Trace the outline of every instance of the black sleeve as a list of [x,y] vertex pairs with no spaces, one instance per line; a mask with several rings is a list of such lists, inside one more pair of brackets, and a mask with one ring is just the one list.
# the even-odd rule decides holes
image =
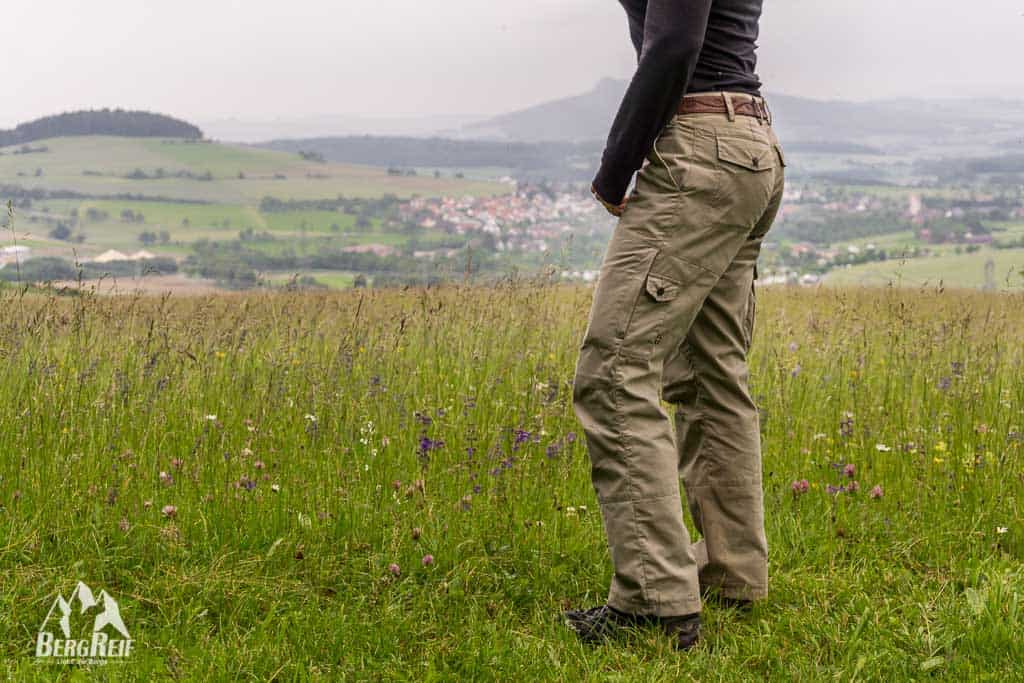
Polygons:
[[599,171],[592,184],[600,197],[613,204],[621,203],[635,171],[639,169],[661,131],[675,113],[693,73],[704,42],[712,0],[649,0],[644,24],[643,43],[637,69],[623,99],[608,138]]
[[638,60],[642,51],[644,26],[644,19],[646,12],[647,4],[647,0],[620,0],[620,3],[626,12],[629,28],[631,41],[636,51]]

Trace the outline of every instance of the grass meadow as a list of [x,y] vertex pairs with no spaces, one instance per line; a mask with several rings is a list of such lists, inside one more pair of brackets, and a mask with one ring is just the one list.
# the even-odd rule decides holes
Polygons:
[[[47,296],[0,289],[0,676],[16,680],[620,680],[624,681],[1019,680],[1024,654],[1024,383],[1024,296],[934,290],[765,288],[759,292],[751,387],[762,412],[767,525],[770,547],[770,597],[748,614],[707,604],[702,646],[680,654],[655,630],[597,647],[581,646],[560,620],[560,609],[603,602],[611,571],[583,440],[571,408],[571,376],[591,297],[590,289],[522,281],[495,287],[163,297]],[[135,645],[128,661],[89,668],[40,663],[33,656],[36,634],[58,592],[67,596],[78,580],[115,597]]]

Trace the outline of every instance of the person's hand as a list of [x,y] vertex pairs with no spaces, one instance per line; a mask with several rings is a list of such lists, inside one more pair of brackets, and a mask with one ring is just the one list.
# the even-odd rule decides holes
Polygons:
[[624,199],[621,203],[617,205],[609,203],[599,195],[595,187],[592,184],[591,191],[593,195],[604,207],[612,216],[620,217],[625,209],[628,198]]

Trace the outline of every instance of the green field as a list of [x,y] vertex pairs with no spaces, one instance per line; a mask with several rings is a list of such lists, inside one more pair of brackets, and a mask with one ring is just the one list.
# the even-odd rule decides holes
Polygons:
[[[232,205],[255,205],[265,196],[287,199],[333,198],[340,194],[349,197],[376,197],[390,192],[400,197],[450,195],[489,195],[507,193],[507,186],[485,181],[459,180],[448,178],[389,176],[384,168],[310,162],[290,154],[237,145],[140,138],[91,136],[50,139],[34,144],[49,148],[45,153],[14,155],[11,147],[0,151],[0,182],[24,187],[69,190],[91,195],[138,194],[178,199],[199,200]],[[151,176],[160,168],[168,175],[187,171],[197,176],[210,172],[212,180],[170,177],[159,179],[134,180],[124,177],[137,169]]]
[[887,261],[862,264],[831,270],[823,280],[829,285],[886,285],[893,284],[912,287],[937,286],[941,283],[950,286],[980,288],[985,285],[985,264],[990,258],[994,264],[994,284],[996,289],[1020,291],[1024,286],[1024,249],[998,249],[984,248],[977,252],[969,254],[954,254],[948,248],[944,254],[903,260],[891,259]]
[[[876,289],[761,289],[751,366],[752,393],[761,409],[770,595],[749,614],[706,604],[702,646],[680,655],[653,629],[596,648],[579,644],[558,617],[562,608],[603,602],[611,569],[582,436],[571,406],[571,378],[592,294],[586,289],[521,283],[515,286],[171,297],[57,297],[0,289],[0,583],[0,677],[15,680],[392,680],[627,681],[1018,680],[1024,653],[1024,382],[1023,295]],[[116,598],[134,644],[129,660],[91,667],[34,661],[36,635],[58,593],[67,597],[79,580]],[[860,491],[831,494],[825,488],[857,480]],[[807,479],[809,492],[794,494],[792,482]]]

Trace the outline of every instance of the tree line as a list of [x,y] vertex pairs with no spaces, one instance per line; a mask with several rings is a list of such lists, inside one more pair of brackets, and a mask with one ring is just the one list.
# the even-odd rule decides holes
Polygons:
[[70,112],[45,117],[21,124],[11,130],[0,130],[0,147],[25,144],[38,140],[64,136],[107,135],[129,137],[156,137],[202,139],[203,133],[199,128],[187,122],[164,115],[142,111],[130,111],[119,109],[102,109]]

